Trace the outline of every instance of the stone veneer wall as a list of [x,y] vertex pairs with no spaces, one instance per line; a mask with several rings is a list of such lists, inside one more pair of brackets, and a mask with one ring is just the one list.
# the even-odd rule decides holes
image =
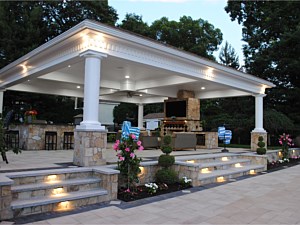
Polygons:
[[18,130],[19,132],[19,146],[21,149],[28,150],[44,150],[45,148],[45,133],[46,131],[57,132],[57,148],[58,150],[62,150],[63,148],[64,132],[74,132],[74,126],[68,125],[55,125],[33,124],[21,124],[19,125],[10,125],[10,130]]
[[1,176],[0,174],[0,221],[3,220],[10,219],[13,217],[13,213],[11,207],[12,198],[12,194],[11,187],[13,183],[13,181],[2,174]]
[[259,136],[262,136],[266,145],[265,147],[267,150],[267,132],[251,132],[251,149],[252,151],[256,151],[256,150],[258,147],[258,140]]
[[[281,150],[270,150],[266,153],[268,161],[270,162],[275,161],[279,161],[277,160],[282,159],[282,155],[281,152],[280,154]],[[300,149],[298,148],[290,148],[289,151],[289,156],[290,158],[294,156],[300,156]]]
[[104,165],[106,162],[103,157],[103,150],[105,150],[107,146],[107,132],[105,131],[75,131],[74,136],[75,142],[74,149],[73,162],[75,165],[82,166],[89,166]]
[[204,134],[205,136],[205,146],[197,145],[197,148],[204,148],[209,149],[218,148],[218,132],[196,132],[196,134]]

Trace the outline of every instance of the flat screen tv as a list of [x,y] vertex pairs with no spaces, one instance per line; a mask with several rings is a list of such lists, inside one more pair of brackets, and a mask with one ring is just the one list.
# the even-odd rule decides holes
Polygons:
[[168,117],[186,117],[186,114],[187,104],[186,100],[181,100],[179,101],[166,101],[165,104],[165,116]]

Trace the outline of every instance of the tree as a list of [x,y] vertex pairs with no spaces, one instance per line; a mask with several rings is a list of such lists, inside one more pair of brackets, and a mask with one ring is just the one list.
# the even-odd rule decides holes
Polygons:
[[148,37],[150,36],[150,32],[149,27],[147,23],[143,22],[142,17],[133,13],[134,14],[129,13],[131,14],[126,14],[124,20],[123,18],[122,23],[117,26],[121,28],[135,33],[138,34]]
[[214,26],[207,21],[200,19],[194,21],[191,17],[183,16],[179,20],[179,22],[173,21],[169,21],[168,18],[164,17],[159,20],[154,21],[150,27],[152,38],[164,43],[171,45],[184,50],[210,59],[214,59],[213,52],[217,50],[222,41],[222,35],[221,30],[217,28],[215,30]]
[[217,50],[222,41],[222,34],[219,28],[214,29],[214,26],[207,21],[201,20],[203,19],[194,20],[190,17],[184,16],[180,18],[179,22],[175,21],[170,21],[165,17],[155,21],[149,26],[144,22],[142,21],[142,17],[134,14],[127,14],[125,18],[119,26],[123,28],[151,38],[155,40],[159,41],[165,44],[171,45],[178,48],[210,59],[214,59],[213,52]]
[[6,65],[27,53],[31,50],[62,33],[85,19],[91,19],[114,25],[118,18],[115,10],[109,6],[107,0],[102,1],[1,1],[0,4],[0,31],[0,68]]
[[233,47],[226,41],[225,46],[221,48],[221,50],[219,56],[219,57],[221,64],[237,69],[238,69],[240,65],[239,64],[239,58],[236,53]]
[[132,126],[136,126],[137,124],[137,119],[138,107],[136,104],[128,103],[121,103],[117,106],[115,106],[115,108],[113,110],[114,123],[121,124],[124,122],[122,121],[130,121],[132,124]]
[[230,16],[232,20],[236,20],[243,25],[243,40],[248,43],[242,47],[245,57],[245,66],[248,72],[272,82],[278,86],[268,91],[267,104],[271,107],[287,115],[295,121],[295,123],[300,124],[300,119],[297,110],[300,106],[300,101],[296,100],[295,96],[299,96],[300,92],[300,41],[299,37],[300,33],[300,1],[229,1],[225,9]]

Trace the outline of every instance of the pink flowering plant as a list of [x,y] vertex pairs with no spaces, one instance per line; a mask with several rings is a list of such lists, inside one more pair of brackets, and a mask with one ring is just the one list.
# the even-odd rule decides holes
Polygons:
[[136,186],[136,185],[139,181],[138,175],[141,171],[139,167],[140,167],[141,158],[138,158],[135,153],[135,150],[141,151],[144,149],[142,145],[141,141],[136,141],[136,137],[134,134],[130,134],[127,138],[123,138],[121,141],[117,139],[113,146],[113,149],[117,152],[118,162],[118,168],[120,171],[120,173],[126,182],[127,183],[126,192],[129,194]]
[[282,150],[281,150],[283,157],[281,158],[285,159],[288,159],[289,157],[289,147],[293,146],[294,145],[292,141],[291,136],[288,134],[283,133],[283,135],[280,135],[279,141],[279,144],[283,145],[282,146]]

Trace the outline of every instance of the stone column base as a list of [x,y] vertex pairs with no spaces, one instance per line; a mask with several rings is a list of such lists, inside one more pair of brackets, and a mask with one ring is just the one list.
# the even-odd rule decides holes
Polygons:
[[74,165],[83,166],[87,167],[88,166],[94,166],[103,165],[107,163],[103,157],[103,150],[105,150],[107,146],[107,132],[105,131],[76,131],[75,129],[74,136],[75,143],[74,146],[74,152],[73,161]]
[[256,150],[258,147],[258,140],[259,136],[262,136],[266,145],[265,146],[266,150],[267,148],[267,132],[253,132],[252,130],[251,135],[251,149],[252,151],[256,151]]

